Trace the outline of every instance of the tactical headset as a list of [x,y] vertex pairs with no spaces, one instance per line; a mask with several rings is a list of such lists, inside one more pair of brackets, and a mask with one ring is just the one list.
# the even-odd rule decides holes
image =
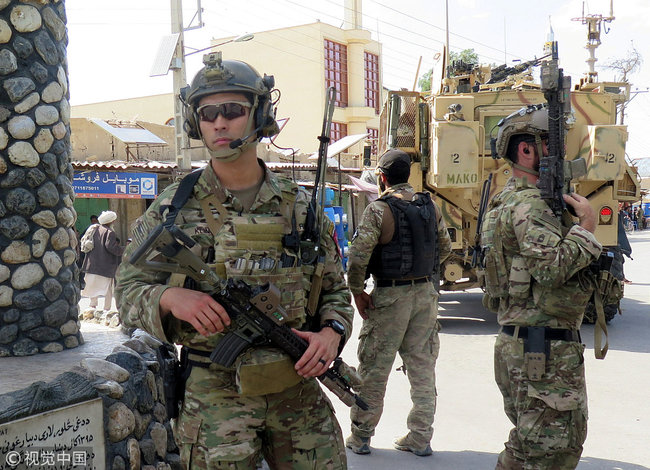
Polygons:
[[[254,116],[253,129],[257,139],[264,137],[271,137],[279,132],[279,128],[275,119],[276,111],[271,97],[271,93],[275,83],[273,76],[266,75],[262,78],[254,68],[245,62],[233,60],[221,60],[221,52],[205,55],[203,61],[205,65],[194,78],[191,85],[185,87],[181,90],[180,97],[186,111],[186,119],[184,123],[184,129],[189,137],[193,139],[201,139],[197,110],[199,101],[202,97],[218,93],[231,92],[242,93],[253,98],[252,103]],[[242,138],[246,140],[253,135]]]

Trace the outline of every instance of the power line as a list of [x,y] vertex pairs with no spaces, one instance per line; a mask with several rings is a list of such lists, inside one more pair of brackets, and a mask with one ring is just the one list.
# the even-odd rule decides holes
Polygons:
[[[295,52],[278,46],[262,39],[258,36],[255,43],[261,44],[284,53],[302,58],[301,59],[320,64],[320,61],[308,58]],[[285,41],[295,44],[303,48],[307,48],[320,53],[322,49],[310,46],[304,42],[292,39],[279,33],[274,30],[269,30],[262,32],[265,34],[278,37]],[[408,78],[404,75],[400,75],[395,68],[391,68],[389,73],[383,71],[384,81],[386,80],[386,76],[397,76],[398,79],[412,81],[412,77],[408,76]],[[312,39],[313,37],[297,29],[301,27],[318,28],[312,24],[306,25],[300,25],[291,28],[292,33],[302,35],[307,39]],[[408,66],[415,65],[400,58],[392,60],[397,60]],[[221,13],[208,8],[206,12],[216,15]],[[387,57],[393,57],[389,54],[387,55],[382,49],[383,60]],[[248,23],[238,22],[231,22],[231,24],[241,24],[244,26]],[[225,31],[231,35],[238,34],[234,31]]]

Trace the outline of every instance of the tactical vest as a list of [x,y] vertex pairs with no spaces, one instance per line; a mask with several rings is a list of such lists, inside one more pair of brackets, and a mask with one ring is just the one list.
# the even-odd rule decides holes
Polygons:
[[[387,244],[375,246],[368,267],[368,272],[380,279],[398,280],[403,279],[415,279],[430,276],[439,277],[439,250],[437,236],[437,220],[434,206],[429,194],[424,192],[415,193],[412,201],[406,201],[392,195],[382,196],[379,200],[384,201],[389,207],[395,220],[395,229],[393,237]],[[438,283],[434,280],[434,286]]]
[[[212,194],[198,201],[200,208],[192,201],[194,213],[184,213],[184,223],[179,227],[205,237],[201,252],[202,257],[221,279],[241,279],[253,286],[269,282],[273,283],[281,293],[281,304],[286,312],[287,326],[301,327],[306,322],[305,276],[312,267],[300,264],[300,254],[295,247],[287,247],[285,235],[299,236],[296,227],[301,226],[303,221],[295,219],[295,207],[296,195],[290,189],[282,191],[282,200],[276,213],[252,213],[242,214],[224,207],[222,197]],[[256,346],[241,353],[231,368],[226,368],[207,362],[193,362],[199,369],[195,374],[207,374],[202,369],[209,365],[211,377],[217,376],[226,382],[231,381],[238,393],[245,396],[257,396],[280,392],[300,382],[301,378],[295,371],[293,360],[284,352],[272,347]],[[187,350],[191,358],[201,356],[223,338],[223,334],[216,334],[196,342],[197,335],[192,329],[185,333],[187,337],[179,336],[181,344],[190,345]],[[185,177],[174,195],[171,206],[177,211],[187,203],[201,172],[197,171]],[[183,287],[206,291],[192,279],[182,277],[176,279]],[[166,219],[164,223],[174,223],[175,216]],[[161,206],[161,215],[167,208]]]
[[[269,281],[277,286],[282,294],[282,305],[286,311],[288,325],[299,326],[305,322],[305,287],[303,283],[303,267],[299,261],[301,255],[291,248],[285,247],[283,242],[284,236],[290,234],[296,224],[292,221],[296,197],[292,191],[283,191],[279,211],[275,214],[257,214],[253,213],[239,214],[223,207],[221,200],[213,194],[199,201],[202,215],[209,231],[202,229],[199,221],[195,222],[194,232],[212,233],[212,246],[203,254],[204,260],[217,274],[221,279],[241,279],[252,285],[259,285]],[[198,178],[198,174],[182,191],[180,186],[176,193],[190,192],[187,194],[179,194],[178,206],[182,207],[189,198],[194,184]],[[192,280],[183,276],[179,284],[189,288],[197,288],[196,283]]]
[[[503,314],[526,311],[534,317],[534,310],[545,317],[555,317],[563,324],[579,323],[594,287],[593,276],[588,268],[584,268],[560,285],[551,287],[537,282],[529,271],[525,258],[519,254],[516,246],[506,246],[503,239],[502,216],[515,203],[521,202],[537,189],[519,188],[503,192],[494,197],[484,218],[481,229],[481,243],[483,258],[481,265],[485,281],[485,295],[483,299],[484,306],[495,313]],[[543,214],[538,218],[554,225],[565,237],[569,229],[559,219],[549,215],[547,220]]]

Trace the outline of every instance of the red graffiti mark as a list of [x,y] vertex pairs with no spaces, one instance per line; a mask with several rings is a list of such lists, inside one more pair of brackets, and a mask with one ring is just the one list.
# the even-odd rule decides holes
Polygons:
[[525,105],[534,104],[534,103],[527,99],[526,99],[523,91],[517,91],[517,94],[520,101]]
[[571,96],[572,105],[578,112],[580,115],[584,117],[587,122],[588,125],[593,125],[593,122],[584,109],[578,104],[577,98],[576,94]]

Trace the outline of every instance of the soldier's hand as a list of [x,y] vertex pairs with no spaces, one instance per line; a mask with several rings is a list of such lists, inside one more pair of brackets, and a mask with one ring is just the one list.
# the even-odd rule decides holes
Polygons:
[[368,319],[368,314],[366,313],[366,309],[373,309],[374,305],[371,296],[364,292],[358,294],[354,294],[354,300],[360,315],[363,319]]
[[173,287],[164,291],[160,299],[160,311],[163,318],[170,313],[175,317],[189,323],[202,335],[207,336],[214,333],[223,331],[225,327],[230,324],[230,319],[223,306],[216,301],[208,294],[194,290],[177,287]]
[[593,233],[595,231],[597,223],[597,217],[596,212],[586,198],[576,193],[572,193],[570,194],[564,194],[563,197],[566,203],[573,207],[574,211],[579,220],[579,225]]
[[324,328],[319,332],[308,332],[292,329],[293,332],[309,343],[308,348],[295,365],[296,372],[303,377],[316,377],[321,375],[326,372],[330,364],[337,356],[339,344],[342,337],[331,328]]

